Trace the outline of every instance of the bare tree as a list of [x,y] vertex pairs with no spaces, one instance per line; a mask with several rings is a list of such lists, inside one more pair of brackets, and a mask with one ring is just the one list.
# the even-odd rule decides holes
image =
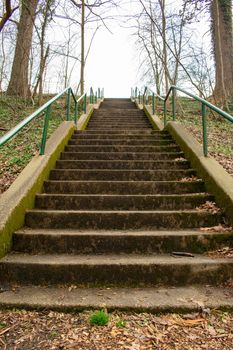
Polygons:
[[212,48],[215,66],[215,86],[213,94],[214,99],[222,105],[227,107],[228,101],[233,101],[233,41],[232,39],[233,35],[232,12],[232,0],[198,0],[194,1],[190,0],[185,0],[189,6],[189,17],[186,19],[190,21],[195,21],[201,12],[207,12],[209,16],[210,29],[212,38]]
[[[81,30],[81,49],[80,72],[80,90],[81,96],[84,92],[85,74],[85,66],[87,58],[85,51],[85,28],[87,24],[94,21],[98,23],[100,22],[107,28],[108,28],[105,22],[105,20],[110,17],[105,17],[103,13],[95,10],[104,8],[105,11],[108,5],[112,6],[112,5],[116,6],[116,1],[112,0],[97,0],[89,1],[81,0],[79,4],[76,0],[70,0],[73,5],[81,10],[81,21],[79,22]],[[95,30],[94,36],[92,38],[95,36],[96,32]],[[88,51],[90,50],[90,44]],[[92,39],[91,42],[92,44]]]
[[179,13],[178,11],[170,10],[165,0],[149,0],[140,2],[143,6],[143,11],[139,16],[137,22],[137,34],[139,38],[139,43],[141,42],[148,58],[150,66],[153,72],[156,89],[159,94],[163,91],[166,95],[170,84],[176,85],[179,77],[179,73],[182,63],[181,64],[184,43],[186,39],[184,15]]
[[214,97],[218,100],[223,104],[229,100],[233,100],[233,41],[232,12],[232,0],[213,0],[211,4],[212,30],[212,37],[214,50],[215,66],[215,82]]
[[5,25],[12,15],[19,7],[18,5],[14,7],[12,7],[11,0],[5,0],[5,13],[4,11],[2,18],[1,16],[0,25],[0,32],[1,32]]
[[33,96],[34,98],[36,94],[39,86],[39,104],[43,103],[42,102],[43,88],[43,78],[47,60],[49,55],[49,49],[50,51],[49,45],[46,47],[46,30],[53,17],[54,12],[55,8],[55,0],[46,0],[41,6],[39,10],[39,12],[41,16],[41,26],[40,31],[35,25],[37,35],[39,39],[40,49],[40,56],[39,71],[37,81],[33,92]]
[[37,4],[38,6],[38,0],[23,0],[21,6],[21,12],[19,24],[15,51],[14,58],[9,85],[7,90],[7,94],[10,95],[20,96],[21,97],[26,98],[30,96],[30,90],[28,78],[28,73],[29,59],[32,41],[33,27],[35,19]]

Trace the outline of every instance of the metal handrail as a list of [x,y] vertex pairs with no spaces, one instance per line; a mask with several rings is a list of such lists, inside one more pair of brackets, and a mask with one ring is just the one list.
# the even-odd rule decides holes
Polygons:
[[18,124],[8,132],[0,138],[0,146],[4,145],[4,144],[10,140],[15,136],[27,125],[37,117],[44,113],[45,113],[41,144],[40,149],[40,155],[44,155],[45,151],[46,142],[50,116],[52,104],[58,100],[62,96],[67,93],[67,101],[66,116],[66,120],[69,121],[70,119],[70,110],[71,96],[74,101],[75,105],[75,110],[74,121],[77,125],[78,115],[78,108],[81,101],[83,101],[83,110],[85,114],[87,110],[87,93],[85,93],[77,100],[73,91],[71,87],[68,87],[48,101],[34,112]]
[[[145,95],[149,90],[152,94],[152,106],[153,114],[155,114],[155,97],[157,97],[164,102],[164,128],[167,124],[167,101],[172,91],[172,113],[173,121],[177,120],[176,119],[176,96],[175,92],[176,90],[181,92],[200,102],[202,106],[201,111],[202,109],[202,127],[203,149],[203,153],[206,158],[208,155],[208,149],[207,130],[206,111],[206,107],[207,107],[214,111],[223,117],[227,120],[233,123],[233,117],[228,113],[216,106],[202,98],[195,95],[183,89],[176,86],[172,85],[169,90],[165,98],[162,97],[154,93],[151,89],[147,87],[144,89],[143,100],[143,105],[145,105]],[[136,99],[138,98],[136,95]],[[140,97],[139,102],[140,104]]]

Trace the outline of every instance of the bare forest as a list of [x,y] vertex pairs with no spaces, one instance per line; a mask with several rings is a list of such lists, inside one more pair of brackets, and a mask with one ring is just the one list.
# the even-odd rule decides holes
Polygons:
[[[41,102],[43,93],[55,93],[70,85],[74,87],[77,93],[85,91],[85,70],[89,55],[94,55],[92,45],[97,35],[101,35],[103,30],[111,31],[112,22],[126,29],[129,33],[129,40],[135,42],[135,49],[139,54],[140,58],[138,65],[140,83],[152,86],[158,94],[163,95],[168,91],[170,85],[181,85],[191,89],[196,93],[229,110],[232,106],[233,77],[232,0],[212,0],[197,1],[183,0],[178,1],[168,0],[146,0],[118,1],[110,0],[106,1],[96,0],[91,1],[35,0],[31,1],[5,0],[1,5],[0,33],[1,37],[0,58],[0,90],[12,96],[34,99],[37,94]],[[134,13],[127,13],[128,4]]]

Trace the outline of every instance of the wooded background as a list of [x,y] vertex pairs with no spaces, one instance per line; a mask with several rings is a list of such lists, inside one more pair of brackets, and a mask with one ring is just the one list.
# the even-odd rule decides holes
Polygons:
[[[133,0],[129,2],[135,6],[135,11],[120,18],[114,15],[114,9],[126,6],[125,1],[101,0],[6,0],[1,3],[0,33],[1,37],[0,58],[0,91],[12,96],[17,96],[34,99],[38,95],[41,104],[46,79],[52,67],[56,66],[55,86],[51,87],[54,92],[66,87],[70,84],[70,80],[75,68],[79,67],[76,90],[77,94],[82,94],[85,88],[85,70],[86,62],[96,35],[102,26],[111,31],[111,23],[118,21],[126,27],[131,28],[132,34],[131,38],[135,43],[135,48],[140,54],[140,62],[139,67],[142,83],[151,85],[159,95],[165,95],[171,84],[180,85],[191,84],[196,93],[227,109],[233,101],[233,53],[232,0],[182,0],[178,1],[170,0]],[[195,29],[204,22],[206,26],[206,34],[200,38],[195,38]],[[62,29],[64,36],[51,43],[51,38],[58,29]],[[211,37],[211,47],[206,44]]]

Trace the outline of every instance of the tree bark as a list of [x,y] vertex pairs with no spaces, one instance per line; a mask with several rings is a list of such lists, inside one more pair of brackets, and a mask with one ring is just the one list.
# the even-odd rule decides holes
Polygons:
[[211,5],[212,27],[212,37],[214,50],[215,68],[215,83],[214,96],[216,100],[224,104],[229,100],[233,100],[233,44],[232,37],[233,33],[232,22],[232,15],[231,0],[213,0]]
[[30,52],[32,41],[33,28],[38,0],[22,0],[21,14],[19,23],[18,30],[14,59],[11,74],[11,76],[7,92],[8,95],[17,96],[22,97],[26,99],[30,96],[30,90],[28,78],[28,73]]
[[80,91],[82,96],[84,93],[84,77],[85,59],[85,42],[84,44],[85,36],[85,32],[84,34],[85,26],[85,4],[84,0],[82,0],[82,11],[81,28],[81,60],[80,77]]
[[0,32],[2,31],[5,25],[14,12],[16,10],[20,7],[18,6],[17,6],[14,8],[11,7],[11,0],[5,0],[5,6],[6,10],[4,14],[3,15],[3,16],[0,21]]

